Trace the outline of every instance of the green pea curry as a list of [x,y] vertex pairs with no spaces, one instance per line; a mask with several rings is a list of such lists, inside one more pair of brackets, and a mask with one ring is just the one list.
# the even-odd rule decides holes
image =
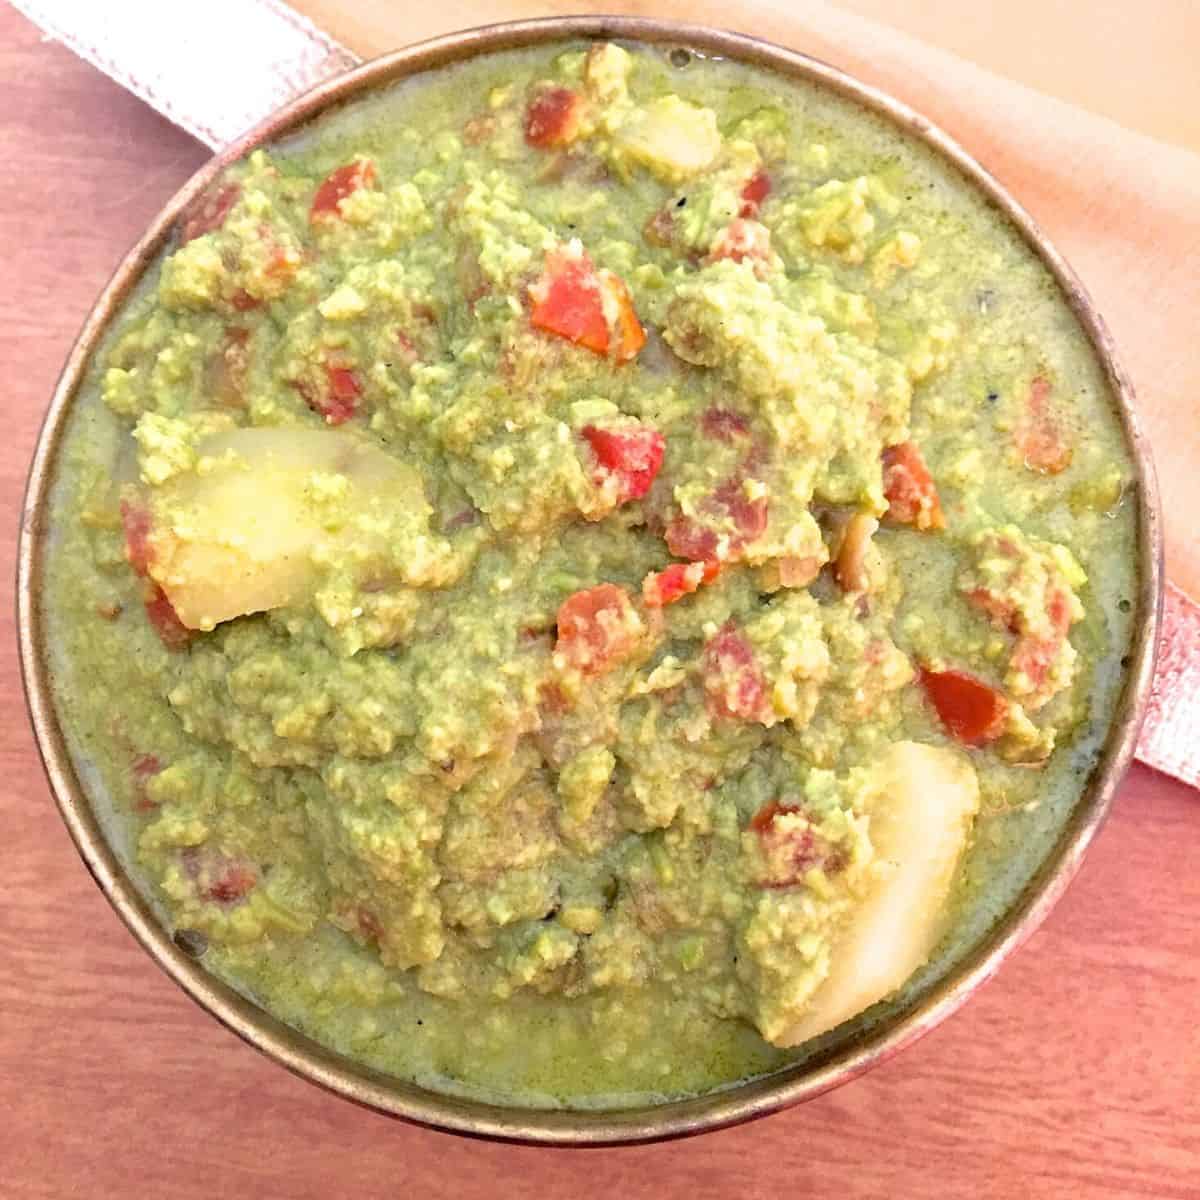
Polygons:
[[737,63],[617,44],[567,45],[488,56],[374,93],[231,167],[191,207],[110,335],[72,418],[58,480],[46,599],[61,714],[122,852],[178,939],[214,972],[301,1030],[357,1060],[430,1086],[522,1104],[627,1104],[709,1090],[792,1063],[849,1020],[871,1021],[914,996],[977,940],[1053,844],[1106,735],[1127,649],[1136,557],[1132,466],[1102,368],[1052,278],[1005,219],[934,153],[842,98]]

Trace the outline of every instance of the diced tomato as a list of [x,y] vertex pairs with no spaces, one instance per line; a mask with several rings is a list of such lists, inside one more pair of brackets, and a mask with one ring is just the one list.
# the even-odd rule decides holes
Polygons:
[[636,357],[646,344],[646,333],[636,313],[632,299],[624,282],[611,272],[601,271],[600,276],[602,285],[608,292],[616,307],[616,322],[614,332],[615,345],[610,349],[618,362],[627,362]]
[[539,89],[527,107],[524,124],[524,137],[529,145],[542,149],[559,148],[570,144],[578,135],[585,105],[583,96],[567,87],[551,86]]
[[729,515],[742,539],[747,542],[755,540],[765,532],[768,521],[768,503],[765,497],[751,499],[747,496],[742,479],[731,479],[720,486],[714,494],[715,499]]
[[721,564],[715,561],[672,564],[660,571],[647,574],[642,585],[643,600],[648,607],[663,607],[673,603],[686,595],[696,592],[702,584],[711,582],[720,574]]
[[240,312],[250,311],[261,306],[262,301],[252,295],[243,288],[239,288],[232,294],[230,302],[235,309]]
[[808,871],[815,867],[823,867],[827,870],[839,869],[843,864],[839,855],[829,853],[830,847],[815,832],[810,823],[780,822],[779,817],[802,813],[801,807],[772,801],[756,812],[749,823],[749,829],[758,834],[763,860],[764,872],[758,880],[759,886],[775,889],[793,887],[802,882]]
[[704,683],[709,711],[715,716],[755,721],[763,720],[769,713],[766,683],[749,642],[730,620],[705,645],[702,659]]
[[661,247],[670,246],[674,238],[675,226],[675,216],[671,208],[663,208],[658,210],[648,219],[643,228],[643,237],[650,244]]
[[1040,473],[1056,474],[1066,469],[1072,461],[1073,451],[1058,417],[1052,410],[1050,400],[1052,390],[1049,381],[1039,375],[1032,380],[1026,403],[1025,413],[1014,431],[1014,439],[1027,467]]
[[998,628],[1006,628],[1013,632],[1017,632],[1018,615],[1014,603],[991,589],[981,586],[965,592],[965,598],[970,604],[984,612]]
[[[710,498],[700,504],[700,512],[713,518],[717,523],[732,522],[734,529],[726,534],[728,541],[725,559],[730,562],[738,559],[746,544],[761,536],[768,524],[768,503],[765,497],[751,499],[746,495],[742,479],[736,475],[719,486]],[[699,516],[682,514],[670,522],[664,536],[672,555],[694,561],[705,561],[717,558],[719,539],[718,530]]]
[[201,890],[200,895],[204,899],[226,904],[231,904],[244,899],[257,883],[257,873],[245,863],[231,862]]
[[293,385],[301,393],[309,407],[322,416],[329,425],[340,425],[354,416],[357,410],[357,402],[363,391],[362,379],[354,369],[339,365],[325,364],[326,385],[319,394],[306,381],[294,381]]
[[316,190],[310,209],[309,218],[312,224],[341,218],[341,202],[358,189],[373,185],[376,175],[374,163],[367,158],[357,158],[351,162],[337,168],[329,174]]
[[640,624],[628,593],[617,585],[605,583],[573,594],[564,601],[558,610],[555,654],[585,674],[598,674],[608,671],[629,654],[639,640]]
[[356,911],[356,923],[362,936],[377,943],[382,939],[384,930],[377,916],[371,911],[365,908],[359,907]]
[[1069,631],[1073,619],[1073,615],[1067,593],[1064,589],[1051,583],[1047,585],[1046,600],[1046,611],[1051,623],[1055,630],[1064,635]]
[[134,760],[131,767],[133,779],[134,801],[134,810],[140,812],[153,811],[157,806],[146,793],[146,782],[164,768],[157,756],[150,754],[140,754]]
[[1009,668],[1024,675],[1030,686],[1030,695],[1023,698],[1027,707],[1040,706],[1053,692],[1043,692],[1050,669],[1062,651],[1064,637],[1057,635],[1046,637],[1026,635],[1019,638],[1014,647]]
[[735,262],[752,261],[760,275],[765,273],[765,268],[771,259],[770,231],[759,222],[738,217],[716,236],[710,248],[706,261],[714,262],[724,258]]
[[616,476],[619,482],[619,503],[645,496],[656,477],[663,461],[665,442],[661,433],[646,426],[612,430],[601,429],[589,424],[582,429],[582,435],[591,448],[598,465],[598,482],[604,482],[609,476]]
[[714,559],[718,548],[718,535],[714,529],[700,522],[693,517],[683,514],[673,519],[667,527],[664,536],[668,548],[673,555],[695,562],[700,562]]
[[728,443],[739,437],[748,436],[750,427],[749,419],[744,415],[734,410],[717,406],[709,406],[701,416],[701,429],[706,436]]
[[1003,733],[1008,710],[1008,703],[1000,692],[975,676],[959,670],[933,671],[923,667],[919,671],[919,681],[944,726],[958,740],[968,745],[980,745],[993,741]]
[[189,644],[194,632],[183,625],[165,593],[155,585],[145,600],[145,608],[149,622],[167,649],[174,652],[183,650]]
[[889,506],[886,516],[892,522],[911,525],[920,530],[941,529],[945,527],[945,521],[936,487],[918,446],[910,441],[887,447],[883,453],[883,487]]
[[749,179],[742,189],[740,195],[742,203],[739,215],[744,218],[755,216],[759,208],[771,190],[771,182],[767,173],[760,169]]
[[184,244],[198,237],[221,228],[242,193],[241,185],[235,181],[216,183],[195,199],[185,212],[181,215],[180,242]]
[[[645,333],[639,321],[624,283],[609,271],[597,272],[587,253],[560,248],[548,253],[543,274],[530,288],[532,303],[531,322],[535,327],[557,335],[599,354],[612,352],[617,361],[624,362],[634,358],[645,343]],[[605,310],[606,298],[617,313],[614,330],[610,330]]]
[[120,513],[124,532],[125,550],[125,557],[136,574],[145,576],[153,560],[153,550],[149,542],[149,536],[152,525],[152,518],[148,507],[129,500],[121,500],[120,505]]

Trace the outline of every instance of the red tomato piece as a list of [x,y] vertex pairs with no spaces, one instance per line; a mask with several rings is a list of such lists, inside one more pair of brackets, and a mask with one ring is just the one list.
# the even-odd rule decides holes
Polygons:
[[984,612],[998,628],[1006,628],[1013,632],[1017,632],[1018,616],[1015,605],[1010,601],[993,590],[980,586],[965,593],[965,598],[970,604]]
[[243,288],[239,288],[232,295],[230,301],[234,309],[240,312],[250,311],[261,306],[261,300],[253,296]]
[[708,263],[723,259],[729,259],[735,262],[751,261],[755,263],[757,272],[762,275],[771,258],[770,231],[759,222],[738,217],[734,219],[713,241],[707,259]]
[[700,505],[700,516],[682,514],[670,521],[664,536],[672,555],[694,561],[704,561],[718,558],[719,530],[705,520],[703,516],[710,516],[718,526],[730,521],[734,527],[732,532],[726,531],[727,542],[726,561],[734,561],[740,557],[745,545],[762,535],[768,524],[768,503],[765,496],[752,500],[746,496],[741,477],[736,475],[719,486],[710,498]]
[[893,522],[911,525],[920,530],[941,529],[945,527],[945,521],[935,483],[916,444],[910,441],[887,447],[883,453],[883,487],[889,506],[886,516]]
[[200,896],[204,899],[226,904],[231,904],[244,899],[257,883],[257,873],[248,865],[237,862],[231,862],[218,874],[200,890]]
[[[1049,671],[1061,652],[1063,641],[1063,636],[1039,637],[1025,634],[1016,642],[1010,661],[1010,668],[1023,674],[1030,683],[1033,699],[1047,700],[1053,692],[1042,693]],[[1026,698],[1027,705],[1031,705],[1033,700]]]
[[742,203],[739,215],[744,218],[755,216],[759,208],[771,190],[771,182],[767,173],[760,169],[749,179],[742,189],[740,195]]
[[769,713],[766,683],[749,642],[730,620],[705,644],[702,661],[705,687],[709,711],[714,716],[756,721],[763,720]]
[[369,159],[357,158],[351,162],[337,168],[328,175],[318,188],[311,204],[309,215],[310,223],[317,223],[341,218],[341,202],[360,188],[372,186],[376,176],[375,164]]
[[605,430],[589,424],[582,429],[582,435],[591,448],[598,465],[598,481],[603,482],[610,476],[616,476],[619,482],[619,503],[644,496],[651,486],[662,464],[666,442],[660,432],[645,426],[612,430]]
[[213,185],[193,201],[181,218],[180,233],[180,243],[184,244],[198,237],[221,228],[242,193],[241,185],[236,182],[224,182]]
[[305,381],[297,381],[293,384],[304,398],[309,407],[322,416],[329,425],[340,425],[354,416],[357,410],[357,402],[363,391],[362,379],[355,370],[345,366],[325,364],[325,388],[318,395]]
[[[535,327],[557,335],[600,354],[608,354],[611,349],[619,362],[630,361],[645,344],[645,334],[624,283],[610,272],[597,272],[588,254],[561,248],[548,253],[542,276],[530,288],[532,303],[531,322]],[[617,310],[616,328],[611,331],[604,311],[606,294]]]
[[134,760],[131,767],[133,779],[134,801],[134,810],[140,812],[151,812],[157,807],[154,801],[150,799],[146,792],[146,782],[164,768],[157,756],[150,754],[140,754]]
[[967,745],[980,745],[993,741],[1003,733],[1008,709],[1007,701],[999,691],[969,673],[957,670],[935,671],[922,667],[919,671],[919,681],[944,726],[958,740]]
[[703,433],[707,436],[729,444],[736,438],[748,435],[750,427],[748,417],[734,410],[717,406],[710,406],[701,416],[701,426]]
[[156,585],[145,600],[145,608],[149,622],[167,649],[174,652],[183,650],[189,644],[194,632],[183,625],[165,593]]
[[758,834],[763,857],[764,873],[758,881],[761,887],[776,889],[793,887],[800,883],[811,868],[820,866],[828,870],[838,869],[842,864],[839,857],[829,853],[829,847],[815,832],[810,824],[785,823],[777,819],[783,816],[802,813],[801,807],[771,801],[755,813],[749,824],[749,829]]
[[136,574],[145,576],[153,559],[153,550],[149,542],[149,536],[152,525],[151,515],[148,507],[128,500],[121,500],[120,505],[120,514],[124,531],[125,549],[125,557]]
[[720,574],[721,564],[715,561],[672,564],[660,571],[648,574],[643,581],[642,590],[644,603],[649,607],[663,607],[697,591],[701,585],[713,581]]
[[533,302],[531,321],[534,326],[602,354],[607,353],[610,336],[597,275],[587,254],[573,255],[560,250],[548,254],[544,274],[530,289]]
[[615,346],[611,349],[617,361],[622,363],[630,361],[639,353],[646,343],[646,333],[635,311],[632,299],[624,282],[610,272],[601,272],[601,282],[616,303]]
[[578,135],[585,105],[583,97],[571,89],[559,86],[541,88],[530,102],[526,111],[524,125],[524,134],[527,144],[541,149],[560,148],[571,143]]
[[720,486],[714,494],[715,500],[721,505],[732,520],[743,544],[759,537],[765,532],[768,521],[768,505],[765,497],[754,499],[747,498],[741,479],[731,479]]
[[564,601],[558,610],[555,654],[585,674],[600,674],[609,670],[630,653],[638,641],[640,624],[628,593],[614,584],[605,583],[573,594]]
[[1073,450],[1059,419],[1050,406],[1051,384],[1041,375],[1033,379],[1027,399],[1025,413],[1014,432],[1014,440],[1028,468],[1043,474],[1058,474],[1069,466],[1073,457]]

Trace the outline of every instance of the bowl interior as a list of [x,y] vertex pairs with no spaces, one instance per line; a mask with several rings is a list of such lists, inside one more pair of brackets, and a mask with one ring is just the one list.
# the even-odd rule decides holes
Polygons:
[[[1068,884],[1107,810],[1132,753],[1152,669],[1161,587],[1161,538],[1155,482],[1146,443],[1132,407],[1132,388],[1118,364],[1107,332],[1074,275],[1015,201],[954,142],[904,105],[816,60],[743,36],[695,26],[625,18],[560,18],[497,25],[444,37],[380,58],[321,86],[282,110],[216,157],[174,197],[120,266],[86,323],[64,369],[39,439],[25,500],[18,578],[18,618],[26,693],[38,743],[55,796],[84,862],[127,925],[165,971],[223,1024],[286,1067],[356,1102],[405,1119],[473,1135],[543,1143],[588,1144],[641,1141],[697,1133],[774,1111],[847,1081],[901,1049],[953,1012],[1035,928]],[[1056,279],[1106,371],[1138,472],[1139,566],[1138,629],[1112,730],[1078,804],[1051,852],[1019,897],[983,940],[926,993],[878,1022],[828,1036],[813,1055],[775,1074],[696,1098],[640,1108],[609,1111],[507,1108],[432,1092],[346,1060],[279,1021],[210,974],[174,942],[120,863],[89,800],[88,783],[75,768],[53,706],[44,621],[39,603],[48,520],[48,499],[65,425],[99,343],[125,300],[165,244],[180,210],[228,164],[257,146],[289,134],[331,107],[381,85],[491,51],[581,38],[622,40],[677,45],[735,59],[821,85],[884,117],[940,154],[1006,215]]]

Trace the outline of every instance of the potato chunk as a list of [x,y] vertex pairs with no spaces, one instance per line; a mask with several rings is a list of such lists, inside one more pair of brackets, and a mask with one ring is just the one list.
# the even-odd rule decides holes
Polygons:
[[614,139],[619,152],[644,166],[668,183],[678,183],[709,167],[720,153],[722,141],[713,111],[690,103],[674,95],[667,95],[651,101],[617,129]]
[[894,744],[881,762],[870,813],[870,836],[877,856],[874,877],[833,946],[830,974],[814,995],[805,1015],[777,1041],[781,1045],[795,1045],[837,1026],[897,990],[927,959],[942,933],[945,903],[980,800],[974,769],[965,756],[952,750],[910,742]]
[[327,430],[238,429],[206,438],[198,445],[196,469],[177,475],[152,492],[149,573],[159,584],[185,627],[205,630],[234,617],[281,607],[304,599],[315,585],[319,566],[368,548],[388,524],[388,514],[400,511],[425,524],[429,511],[418,472],[352,435]]

